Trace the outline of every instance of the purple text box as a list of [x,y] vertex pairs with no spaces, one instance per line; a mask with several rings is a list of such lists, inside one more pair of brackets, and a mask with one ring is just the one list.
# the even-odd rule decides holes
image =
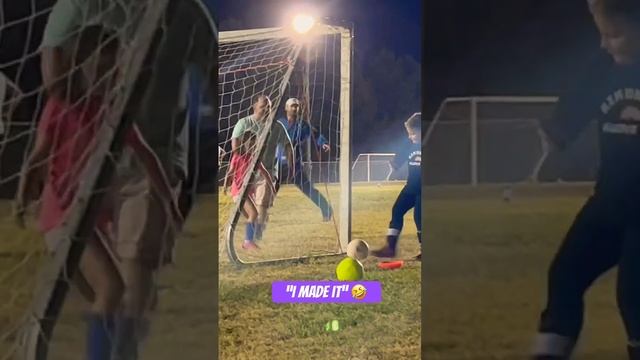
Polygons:
[[355,281],[351,282],[343,281],[277,281],[272,283],[272,299],[274,303],[380,303],[382,300],[382,288],[380,282],[374,281]]

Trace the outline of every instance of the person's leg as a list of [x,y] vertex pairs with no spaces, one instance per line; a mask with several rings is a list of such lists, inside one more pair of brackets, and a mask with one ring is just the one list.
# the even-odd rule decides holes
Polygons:
[[139,345],[142,340],[143,335],[142,330],[148,326],[148,320],[146,316],[151,307],[155,289],[154,284],[154,269],[152,265],[138,260],[129,258],[121,260],[121,267],[126,287],[125,295],[123,299],[121,312],[116,324],[117,336],[117,340],[115,348],[115,360],[133,360],[138,358]]
[[295,178],[295,183],[298,188],[321,210],[324,221],[330,221],[332,214],[332,210],[330,205],[326,199],[314,186],[313,182],[308,177],[305,171],[301,170],[302,171],[297,172]]
[[627,348],[630,360],[640,360],[640,283],[638,280],[640,276],[640,226],[633,224],[624,232],[624,234],[619,266],[617,288],[617,298],[618,306],[627,332],[628,342]]
[[272,204],[273,195],[267,183],[267,180],[260,176],[259,175],[256,180],[255,189],[255,204],[258,213],[256,222],[255,235],[255,240],[261,240],[268,221],[268,211]]
[[415,205],[415,196],[406,185],[397,197],[392,209],[392,218],[389,225],[386,240],[386,245],[381,249],[372,251],[372,255],[376,257],[395,257],[398,239],[403,227],[404,221],[404,215]]
[[608,209],[592,197],[585,205],[576,217],[556,255],[549,269],[547,303],[541,315],[532,355],[536,359],[569,359],[580,334],[583,322],[584,302],[583,298],[586,291],[598,277],[617,264],[619,259],[621,234],[618,228],[607,220],[614,216],[606,214]]
[[137,266],[131,261],[132,255],[136,250],[136,239],[142,235],[145,219],[146,207],[143,200],[145,189],[144,179],[138,179],[138,182],[132,181],[123,186],[117,196],[118,201],[114,211],[115,226],[114,233],[116,250],[120,258],[120,265],[125,286],[126,292],[123,298],[119,315],[116,322],[116,335],[114,343],[114,353],[113,360],[128,360],[137,358],[137,345],[136,332],[137,324],[132,316],[132,291],[131,286],[137,282],[136,278],[142,275],[136,272]]
[[[248,215],[245,210],[244,205],[240,210],[241,214],[246,218],[248,218]],[[233,202],[236,203],[240,200],[240,196],[238,195],[236,195],[232,197]]]
[[[422,197],[420,191],[415,194],[414,213],[414,221],[416,226],[417,232],[417,237],[420,245],[422,248],[422,217],[421,213]],[[416,255],[415,260],[421,260],[421,249],[420,252]]]
[[95,293],[91,285],[84,276],[81,272],[78,272],[74,275],[73,282],[76,288],[83,297],[86,300],[90,303],[93,303],[95,300]]
[[87,360],[111,360],[113,345],[115,316],[124,291],[124,284],[108,252],[95,234],[87,244],[80,260],[79,269],[94,293],[94,298],[86,318],[88,326],[87,341]]
[[[93,303],[95,299],[95,294],[91,286],[87,280],[84,276],[81,271],[77,271],[74,275],[73,282],[76,288],[83,297],[88,303]],[[48,249],[48,253],[52,256],[54,256],[56,248],[57,248],[60,242],[62,234],[62,228],[58,228],[50,231],[44,234],[44,239]]]
[[124,187],[122,193],[122,200],[117,213],[117,251],[121,261],[121,268],[126,287],[123,299],[121,313],[117,323],[116,360],[128,360],[137,359],[139,344],[142,340],[141,329],[148,327],[148,313],[151,309],[155,289],[154,278],[157,268],[170,260],[170,253],[173,243],[174,230],[171,224],[170,216],[163,206],[159,195],[154,192],[146,179],[138,179]]
[[243,211],[245,215],[247,221],[245,231],[245,239],[242,247],[247,250],[256,249],[259,247],[255,244],[255,232],[257,224],[258,211],[251,198],[247,198],[244,203],[243,207]]

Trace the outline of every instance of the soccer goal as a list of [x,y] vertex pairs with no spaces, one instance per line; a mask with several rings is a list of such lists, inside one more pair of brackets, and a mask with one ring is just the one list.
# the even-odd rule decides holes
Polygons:
[[[393,168],[390,162],[392,161],[396,154],[392,153],[363,153],[358,155],[352,166],[353,178],[353,182],[376,183],[392,181],[391,177],[393,173]],[[405,176],[401,176],[401,178],[406,178],[406,173]]]
[[426,154],[426,180],[429,185],[459,185],[502,184],[531,182],[535,183],[540,181],[540,171],[550,153],[550,147],[540,127],[540,120],[550,118],[557,101],[556,97],[535,97],[500,96],[496,97],[473,97],[447,98],[441,105],[435,117],[428,122],[427,130],[423,140],[423,147]]
[[[252,114],[252,100],[258,95],[267,95],[271,101],[271,112],[263,119],[264,125],[255,145],[248,151],[251,161],[235,201],[221,189],[219,203],[220,251],[225,248],[231,262],[237,264],[267,264],[343,253],[349,240],[351,221],[351,176],[350,111],[352,33],[346,28],[318,23],[309,34],[297,36],[285,28],[272,28],[251,30],[220,32],[219,69],[219,145],[225,158],[221,162],[220,175],[226,178],[230,176],[229,165],[232,159],[232,133],[239,120]],[[279,175],[280,186],[271,208],[261,238],[255,242],[260,249],[249,251],[244,248],[246,220],[240,210],[246,201],[251,201],[259,161],[271,164],[272,158],[266,159],[262,157],[273,129],[283,117],[285,101],[293,97],[300,100],[300,119],[313,128],[308,142],[299,145],[306,177],[310,176],[309,164],[314,164],[315,178],[333,178],[337,169],[331,165],[337,163],[339,183],[307,183],[299,188],[294,181],[288,181],[287,173]],[[330,147],[318,146],[321,136]],[[278,155],[279,164],[286,163],[286,158]],[[325,216],[327,207],[332,208],[330,216]]]

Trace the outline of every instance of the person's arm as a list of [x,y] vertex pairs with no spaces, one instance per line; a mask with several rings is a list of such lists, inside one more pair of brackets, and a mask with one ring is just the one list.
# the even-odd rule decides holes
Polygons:
[[398,170],[407,162],[408,162],[408,158],[410,153],[410,145],[406,144],[408,145],[403,146],[401,150],[395,154],[395,155],[391,161],[389,162],[391,166],[393,171],[397,171]]
[[173,190],[166,174],[159,159],[143,138],[138,128],[134,124],[127,138],[127,145],[131,146],[135,153],[143,164],[151,181],[151,185],[155,188],[156,191],[168,205],[175,222],[180,227],[184,220],[175,198],[173,195]]
[[233,181],[234,177],[235,162],[232,160],[230,163],[230,165],[227,170],[223,184],[223,193],[226,195],[229,184]]
[[16,195],[15,214],[17,222],[20,226],[24,226],[24,214],[29,202],[38,198],[40,194],[41,185],[46,177],[47,160],[50,155],[52,144],[51,140],[46,130],[49,125],[48,119],[49,115],[50,107],[46,107],[43,116],[43,121],[39,124],[34,147],[23,165]]
[[389,166],[391,167],[391,171],[389,177],[391,179],[397,179],[397,173],[404,164],[408,162],[408,155],[409,153],[403,149],[404,150],[400,152],[395,155],[392,160],[389,161]]
[[236,154],[237,153],[240,146],[240,138],[238,137],[232,137],[231,141],[232,145],[232,153]]
[[33,149],[24,165],[19,183],[17,196],[18,204],[24,205],[26,207],[29,201],[39,198],[39,184],[41,184],[46,176],[47,159],[50,153],[52,143],[48,137],[43,135],[38,135]]
[[[66,75],[68,67],[66,66],[63,49],[59,47],[43,47],[41,54],[41,66],[43,85],[49,95],[56,95],[59,93],[58,88],[59,83]],[[64,96],[64,94],[59,94],[60,96]]]
[[240,119],[236,124],[233,129],[231,140],[232,148],[232,154],[237,154],[240,148],[241,144],[241,140],[245,130],[245,121],[244,119]]
[[563,150],[578,137],[581,132],[594,118],[597,113],[600,104],[598,100],[598,92],[601,88],[605,75],[606,77],[608,67],[611,66],[610,59],[599,55],[596,59],[589,64],[585,72],[581,74],[579,79],[570,90],[560,97],[552,116],[539,122],[545,136],[557,150]]
[[57,0],[53,6],[48,18],[44,31],[41,46],[41,68],[44,87],[50,92],[54,90],[54,85],[66,75],[67,68],[66,60],[63,51],[63,45],[73,34],[78,29],[82,19],[82,14],[81,10],[73,0]]
[[316,145],[319,148],[327,152],[331,150],[329,143],[325,137],[321,134],[317,128],[309,124],[308,124],[311,136],[315,139]]

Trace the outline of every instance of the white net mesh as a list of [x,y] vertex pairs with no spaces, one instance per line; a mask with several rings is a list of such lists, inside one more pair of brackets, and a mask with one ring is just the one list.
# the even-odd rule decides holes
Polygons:
[[[161,199],[170,199],[171,193],[160,194],[156,187],[163,176],[153,175],[158,170],[171,180],[166,160],[168,152],[158,151],[172,146],[157,139],[146,144],[148,125],[140,118],[141,137],[126,129],[135,116],[123,116],[139,106],[143,91],[135,84],[139,76],[158,64],[145,59],[151,48],[164,50],[180,35],[183,44],[197,43],[195,30],[187,35],[170,20],[173,16],[162,17],[168,1],[109,1],[71,2],[79,11],[67,13],[55,8],[50,19],[54,31],[44,36],[44,47],[55,47],[59,53],[59,77],[47,90],[38,80],[25,81],[39,71],[40,44],[45,23],[53,2],[38,2],[38,6],[15,5],[21,11],[11,11],[13,17],[0,24],[0,39],[21,39],[22,53],[10,58],[2,57],[0,83],[0,135],[0,192],[5,200],[0,203],[0,231],[6,234],[0,248],[0,292],[4,295],[0,307],[0,359],[66,359],[83,357],[86,351],[87,313],[124,315],[123,292],[103,290],[116,282],[125,286],[122,291],[130,292],[132,271],[127,272],[120,242],[124,231],[121,223],[123,207],[118,208],[126,186],[113,180],[131,179],[121,173],[122,169],[136,170],[135,166],[116,162],[124,146],[132,161],[143,166],[141,182],[148,181]],[[24,213],[25,229],[19,226],[11,205],[20,179],[24,186],[17,190],[29,203]],[[168,229],[171,225],[167,208],[161,202],[154,217]],[[153,295],[143,299],[138,316],[146,318],[156,299]],[[175,5],[168,8],[183,16],[201,5],[194,2],[188,6]],[[156,129],[175,129],[173,119],[156,118]],[[89,287],[78,287],[77,267],[81,253],[83,257],[82,274]],[[164,242],[163,248],[150,263],[161,263],[167,253]],[[90,240],[96,228],[105,234],[100,241]],[[66,26],[54,26],[61,23],[74,24],[67,34],[58,33]],[[168,354],[160,356],[152,350],[148,358],[176,358]],[[99,300],[111,296],[110,305],[96,305]],[[92,256],[89,248],[100,248],[100,255]],[[202,24],[201,18],[194,18],[192,24]],[[16,10],[5,1],[4,9]],[[9,44],[2,42],[2,53]],[[188,61],[184,52],[180,61]],[[176,185],[164,183],[170,188]]]
[[[229,196],[222,196],[219,201],[219,213],[221,253],[226,249],[236,262],[260,262],[336,253],[340,251],[338,236],[340,219],[339,204],[344,193],[337,184],[340,180],[339,163],[342,155],[341,140],[343,122],[340,113],[341,97],[349,97],[341,90],[341,34],[337,32],[314,36],[303,43],[285,35],[282,29],[221,33],[219,76],[219,145],[225,155],[221,163],[219,183],[223,187],[226,178],[243,176],[249,200],[244,201],[243,208],[250,212],[256,211],[259,217],[254,223],[259,227],[255,242],[259,249],[254,249],[248,240],[251,235],[245,227],[254,220],[235,211],[241,194],[231,186]],[[261,155],[260,162],[280,184],[271,207],[261,194],[262,174],[250,180],[255,173],[252,167],[242,173],[233,169],[232,135],[240,120],[261,123],[254,131],[260,136],[252,148],[247,150],[248,158],[254,161]],[[254,112],[252,105],[257,95],[267,95],[271,101],[271,111],[262,118]],[[278,150],[292,146],[292,162],[303,164],[295,177],[290,177],[286,151],[272,151],[279,142]],[[290,97],[300,100],[296,120],[286,118],[285,103]],[[269,139],[264,147],[260,148],[262,136],[268,133]],[[229,228],[233,228],[233,238],[229,240]]]

